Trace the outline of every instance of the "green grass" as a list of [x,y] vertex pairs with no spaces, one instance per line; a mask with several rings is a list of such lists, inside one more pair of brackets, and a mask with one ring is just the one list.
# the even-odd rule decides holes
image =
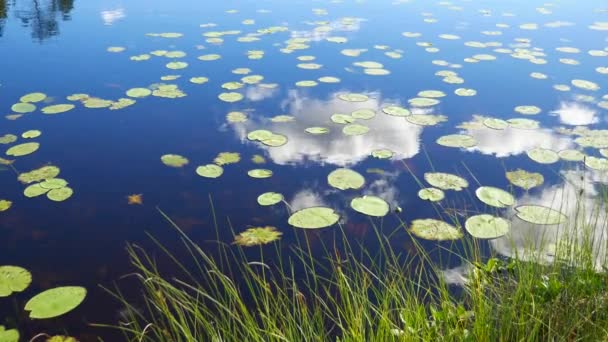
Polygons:
[[[537,252],[538,244],[522,249],[513,249],[514,259],[490,255],[483,243],[467,238],[459,248],[461,255],[457,255],[448,243],[435,244],[435,250],[430,251],[414,238],[409,252],[397,251],[390,242],[394,233],[406,231],[406,225],[397,213],[393,215],[402,223],[392,233],[384,234],[378,220],[369,220],[375,227],[373,253],[348,237],[342,227],[336,228],[335,238],[313,248],[304,234],[293,248],[280,249],[280,243],[249,249],[219,243],[210,253],[189,239],[161,210],[162,215],[176,230],[183,244],[180,250],[187,252],[188,258],[179,258],[151,236],[162,254],[154,256],[136,245],[129,245],[128,250],[142,294],[142,299],[126,298],[118,288],[107,290],[125,306],[123,320],[118,327],[130,341],[608,341],[608,275],[598,268],[598,260],[605,264],[605,255],[598,255],[598,244],[607,241],[596,235],[599,220],[605,217],[603,200],[596,201],[591,209],[581,200],[577,202],[575,217],[555,247],[553,262],[549,263]],[[437,260],[431,260],[431,254],[438,252],[465,266],[468,281],[459,289],[447,283]],[[170,261],[171,276],[164,272],[168,265],[158,266],[159,260]]]

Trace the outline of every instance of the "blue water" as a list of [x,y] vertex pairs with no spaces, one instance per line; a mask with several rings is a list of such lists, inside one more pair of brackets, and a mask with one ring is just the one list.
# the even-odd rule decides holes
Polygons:
[[[374,233],[369,218],[350,209],[350,199],[363,193],[382,196],[393,208],[401,207],[404,221],[437,216],[434,206],[416,197],[420,187],[414,179],[431,170],[461,174],[472,184],[466,192],[447,191],[442,207],[457,209],[462,219],[471,213],[496,212],[474,198],[474,189],[481,184],[512,190],[515,197],[531,201],[564,182],[564,170],[582,170],[582,163],[562,162],[544,166],[529,159],[524,152],[538,146],[554,149],[577,148],[571,136],[557,134],[553,127],[580,125],[605,129],[606,110],[598,105],[608,88],[607,76],[594,70],[608,65],[608,57],[590,57],[587,50],[607,50],[608,31],[590,30],[589,25],[608,20],[605,1],[558,1],[551,7],[540,1],[453,1],[460,11],[435,2],[349,1],[177,1],[0,1],[0,114],[11,114],[11,106],[27,93],[43,92],[52,98],[50,104],[69,102],[64,98],[76,92],[117,101],[129,89],[161,82],[176,84],[188,95],[180,99],[144,98],[131,107],[119,110],[77,108],[64,114],[44,115],[38,110],[15,120],[0,120],[0,136],[39,129],[41,148],[33,154],[16,158],[15,169],[22,173],[49,163],[59,166],[76,194],[62,203],[22,196],[24,187],[10,168],[0,172],[0,198],[14,202],[10,210],[0,213],[0,264],[20,265],[33,272],[33,286],[15,299],[0,299],[0,321],[19,325],[25,335],[65,329],[86,339],[106,332],[86,326],[88,322],[116,322],[119,309],[97,285],[108,285],[130,271],[124,249],[127,241],[149,246],[148,231],[169,245],[178,243],[174,233],[156,210],[160,207],[202,246],[216,239],[209,202],[210,195],[220,219],[220,240],[230,243],[234,237],[226,222],[227,216],[237,233],[250,226],[273,225],[285,233],[281,245],[292,245],[300,231],[287,225],[287,206],[259,207],[256,197],[267,190],[281,192],[294,210],[323,204],[339,211],[345,230],[364,243]],[[69,284],[86,286],[91,293],[82,307],[64,317],[47,322],[31,322],[20,308],[30,296],[46,288]],[[447,148],[434,143],[439,136],[467,131],[455,127],[472,119],[473,113],[505,119],[523,117],[540,121],[539,130],[470,131],[479,144],[473,149]],[[434,89],[448,94],[431,112],[448,116],[448,122],[424,128],[380,112],[385,104],[407,104],[419,91]],[[222,83],[241,79],[230,70],[246,66],[265,79],[261,82],[279,84],[274,91],[250,85],[236,91],[245,94],[245,100],[230,104],[217,99]],[[464,41],[501,42],[501,48],[513,49],[518,38],[531,39],[530,49],[542,49],[548,64],[538,65],[494,51],[495,47],[475,48],[464,46]],[[328,120],[332,113],[348,113],[359,108],[374,108],[378,113],[374,119],[362,122],[372,128],[366,135],[351,137],[341,134],[342,126]],[[362,191],[338,191],[327,185],[326,175],[337,167],[349,167],[365,175],[367,185]],[[544,174],[545,184],[526,195],[522,189],[510,188],[503,172],[520,168]],[[210,163],[219,152],[240,152],[242,161],[225,167],[224,175],[214,180],[196,176],[196,166]],[[168,58],[152,56],[148,61],[132,62],[129,57],[160,49],[185,51],[188,68],[180,70],[165,69]],[[287,135],[289,143],[275,148],[247,141],[246,132],[263,128]],[[259,42],[237,43],[237,37],[271,26],[287,26],[289,31],[260,36]],[[368,76],[351,63],[359,61],[377,61],[392,73],[386,76]],[[574,87],[563,93],[552,88],[556,84],[569,84],[573,78],[596,82],[602,89],[590,92]],[[290,37],[311,37],[310,48],[286,54],[279,51]],[[170,153],[184,155],[191,163],[180,169],[163,166],[159,156]],[[342,82],[301,89],[293,84],[302,80],[314,80],[323,76],[337,76]],[[204,31],[241,30],[239,35],[227,35],[221,45],[205,43]],[[340,92],[361,92],[371,96],[366,103],[349,103],[335,98]],[[250,120],[243,124],[228,124],[224,116],[232,110],[249,110]],[[450,69],[466,80],[464,84],[447,84],[434,72]],[[323,67],[317,71],[296,68],[302,55],[312,55]],[[542,107],[542,114],[527,117],[512,111],[518,104]],[[371,150],[388,147],[397,154],[390,161],[370,158]],[[270,179],[251,179],[246,171],[259,167],[271,169],[275,173]],[[492,54],[498,59],[471,64],[462,60],[477,54]],[[303,131],[310,126],[330,127],[329,135],[313,136]],[[293,114],[295,123],[272,123],[267,119],[280,114]],[[326,35],[315,31],[314,21],[327,21],[334,31]],[[145,36],[152,32],[180,32],[184,37],[172,39]],[[456,97],[454,90],[461,87],[477,89],[476,97]],[[405,249],[410,237],[403,231],[393,238],[396,247]],[[142,193],[144,205],[128,205],[126,195]],[[358,57],[345,57],[339,51],[350,48],[368,49]],[[387,216],[381,223],[387,233],[399,224],[393,216]],[[265,57],[259,60],[247,59],[247,50],[265,50]],[[197,55],[220,53],[220,60],[205,62],[196,59]],[[338,44],[325,41],[325,36],[346,36],[348,43]],[[249,161],[254,154],[264,155],[268,163],[259,166]],[[441,51],[428,53],[416,42],[430,42]],[[187,81],[193,76],[209,77],[209,82],[200,86]],[[333,238],[332,227],[315,233],[319,239]],[[554,50],[565,45],[582,50],[575,55]],[[353,27],[343,28],[339,21],[345,17],[357,18]],[[403,49],[403,58],[391,59],[384,52]],[[573,66],[560,63],[559,58],[576,58],[581,64]],[[543,24],[558,21],[574,24],[551,29]],[[432,60],[444,60],[461,68],[434,65]],[[520,30],[524,23],[538,23],[538,30]],[[542,81],[529,77],[531,71],[549,75]],[[176,81],[160,81],[162,75],[183,75]],[[125,52],[107,53],[109,46],[125,46]],[[439,34],[456,34],[462,39],[445,41]],[[423,33],[419,38],[404,38],[405,31]],[[595,96],[590,102],[578,101],[578,94]],[[315,15],[313,8],[327,9],[327,15]],[[502,35],[486,36],[481,31],[501,31]],[[381,168],[385,174],[367,173],[370,168]],[[539,6],[551,10],[552,14],[540,14]],[[599,156],[598,150],[585,149],[586,154]],[[244,19],[255,19],[254,25],[241,24]],[[388,45],[388,50],[376,49],[373,45]],[[216,23],[216,27],[199,27],[206,23]],[[563,116],[549,114],[561,108]],[[426,23],[425,18],[436,18],[436,23]],[[479,12],[484,9],[491,10],[491,16]]]

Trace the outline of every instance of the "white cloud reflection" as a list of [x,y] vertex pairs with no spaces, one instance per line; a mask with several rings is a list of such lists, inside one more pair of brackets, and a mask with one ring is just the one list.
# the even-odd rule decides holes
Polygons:
[[120,7],[119,8],[107,10],[104,10],[100,12],[101,19],[103,20],[105,26],[106,25],[111,25],[115,23],[115,22],[123,19],[127,16],[126,15],[124,8]]
[[596,110],[590,107],[580,104],[576,102],[561,102],[559,108],[551,112],[553,114],[559,116],[560,122],[569,125],[586,125],[593,124],[598,122],[597,114]]
[[569,148],[573,145],[570,138],[557,134],[551,130],[545,129],[528,130],[512,128],[509,127],[503,130],[496,130],[488,128],[472,129],[467,130],[467,134],[473,136],[478,142],[477,146],[470,149],[474,151],[478,151],[483,154],[494,155],[500,158],[522,154],[529,150],[537,147],[541,147],[557,151]]

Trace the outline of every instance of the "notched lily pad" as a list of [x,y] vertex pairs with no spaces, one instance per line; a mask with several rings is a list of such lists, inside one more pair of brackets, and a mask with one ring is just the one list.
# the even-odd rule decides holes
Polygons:
[[261,206],[271,206],[280,203],[284,198],[282,194],[274,192],[267,192],[258,196],[257,201]]
[[166,165],[172,167],[179,168],[184,166],[188,164],[190,161],[186,158],[180,155],[174,154],[168,154],[161,156],[161,161]]
[[335,188],[342,190],[354,189],[354,190],[362,188],[365,184],[365,180],[363,176],[357,172],[349,169],[344,168],[340,168],[333,171],[327,176],[327,180],[330,185]]
[[535,148],[528,151],[527,152],[528,157],[538,163],[545,164],[551,164],[559,161],[559,155],[555,152],[549,149],[542,148],[538,147],[540,148]]
[[318,229],[331,226],[337,223],[340,217],[333,209],[325,207],[312,207],[300,210],[294,213],[289,217],[288,222],[291,225],[298,228],[309,229]]
[[209,165],[205,165],[197,167],[196,172],[199,176],[207,178],[216,178],[220,177],[223,173],[223,169],[222,167],[215,164],[207,164]]
[[563,223],[567,222],[568,219],[566,215],[560,212],[547,207],[536,205],[523,205],[515,208],[516,216],[524,221],[535,224],[542,225],[554,225]]
[[21,292],[28,288],[32,281],[32,277],[29,271],[21,267],[17,266],[5,265],[7,266],[0,266],[0,297],[7,297],[15,292]]
[[35,319],[45,319],[57,317],[65,314],[73,310],[83,302],[87,294],[87,290],[83,287],[73,286],[66,286],[64,287],[59,287],[47,290],[35,296],[28,301],[25,306],[25,310],[30,312],[30,318]]
[[382,217],[387,215],[390,209],[388,203],[381,198],[376,196],[367,195],[365,196],[353,198],[351,202],[351,207],[356,211],[363,214],[376,217]]
[[480,239],[495,239],[503,236],[509,233],[511,225],[509,221],[503,218],[485,214],[477,215],[468,218],[465,223],[465,229],[474,237]]
[[423,200],[427,200],[433,202],[441,201],[445,197],[445,193],[440,189],[434,188],[430,187],[432,188],[424,188],[418,191],[418,196]]
[[446,135],[441,137],[436,140],[437,144],[448,147],[463,148],[468,148],[473,147],[477,145],[477,141],[473,137],[469,135],[459,134],[454,134],[450,135]]
[[443,221],[432,219],[418,219],[413,221],[409,229],[412,234],[423,239],[439,241],[456,240],[463,237],[463,232],[456,227]]
[[510,171],[506,172],[506,177],[510,183],[514,185],[522,188],[526,190],[536,187],[544,183],[544,179],[543,175],[539,173],[529,172],[525,170],[519,169],[515,171]]
[[463,178],[453,174],[437,172],[429,172],[424,174],[424,179],[431,185],[437,188],[444,190],[451,190],[460,191],[469,186],[468,181]]
[[478,199],[484,203],[491,206],[499,208],[503,208],[508,206],[512,206],[515,202],[514,197],[510,193],[498,188],[487,186],[483,186],[478,188],[475,193]]

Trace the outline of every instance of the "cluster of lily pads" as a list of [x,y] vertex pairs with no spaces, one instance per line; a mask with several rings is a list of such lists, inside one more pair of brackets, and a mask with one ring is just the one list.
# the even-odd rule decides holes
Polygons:
[[[83,287],[77,286],[63,286],[46,290],[30,298],[24,306],[24,310],[29,312],[30,319],[48,319],[61,316],[77,308],[84,300],[87,294],[87,290]],[[0,266],[0,297],[8,297],[14,294],[25,291],[30,285],[32,281],[32,276],[30,272],[22,267],[9,265]],[[7,329],[3,326],[0,326],[0,341],[5,342],[20,342],[20,333],[15,329]],[[72,341],[66,336],[49,337],[48,341]]]
[[62,178],[57,178],[61,170],[57,166],[51,165],[48,165],[23,173],[18,176],[19,181],[25,184],[29,184],[25,189],[23,193],[27,198],[37,197],[45,194],[50,201],[61,202],[70,198],[74,193],[73,189],[68,186],[68,182]]

